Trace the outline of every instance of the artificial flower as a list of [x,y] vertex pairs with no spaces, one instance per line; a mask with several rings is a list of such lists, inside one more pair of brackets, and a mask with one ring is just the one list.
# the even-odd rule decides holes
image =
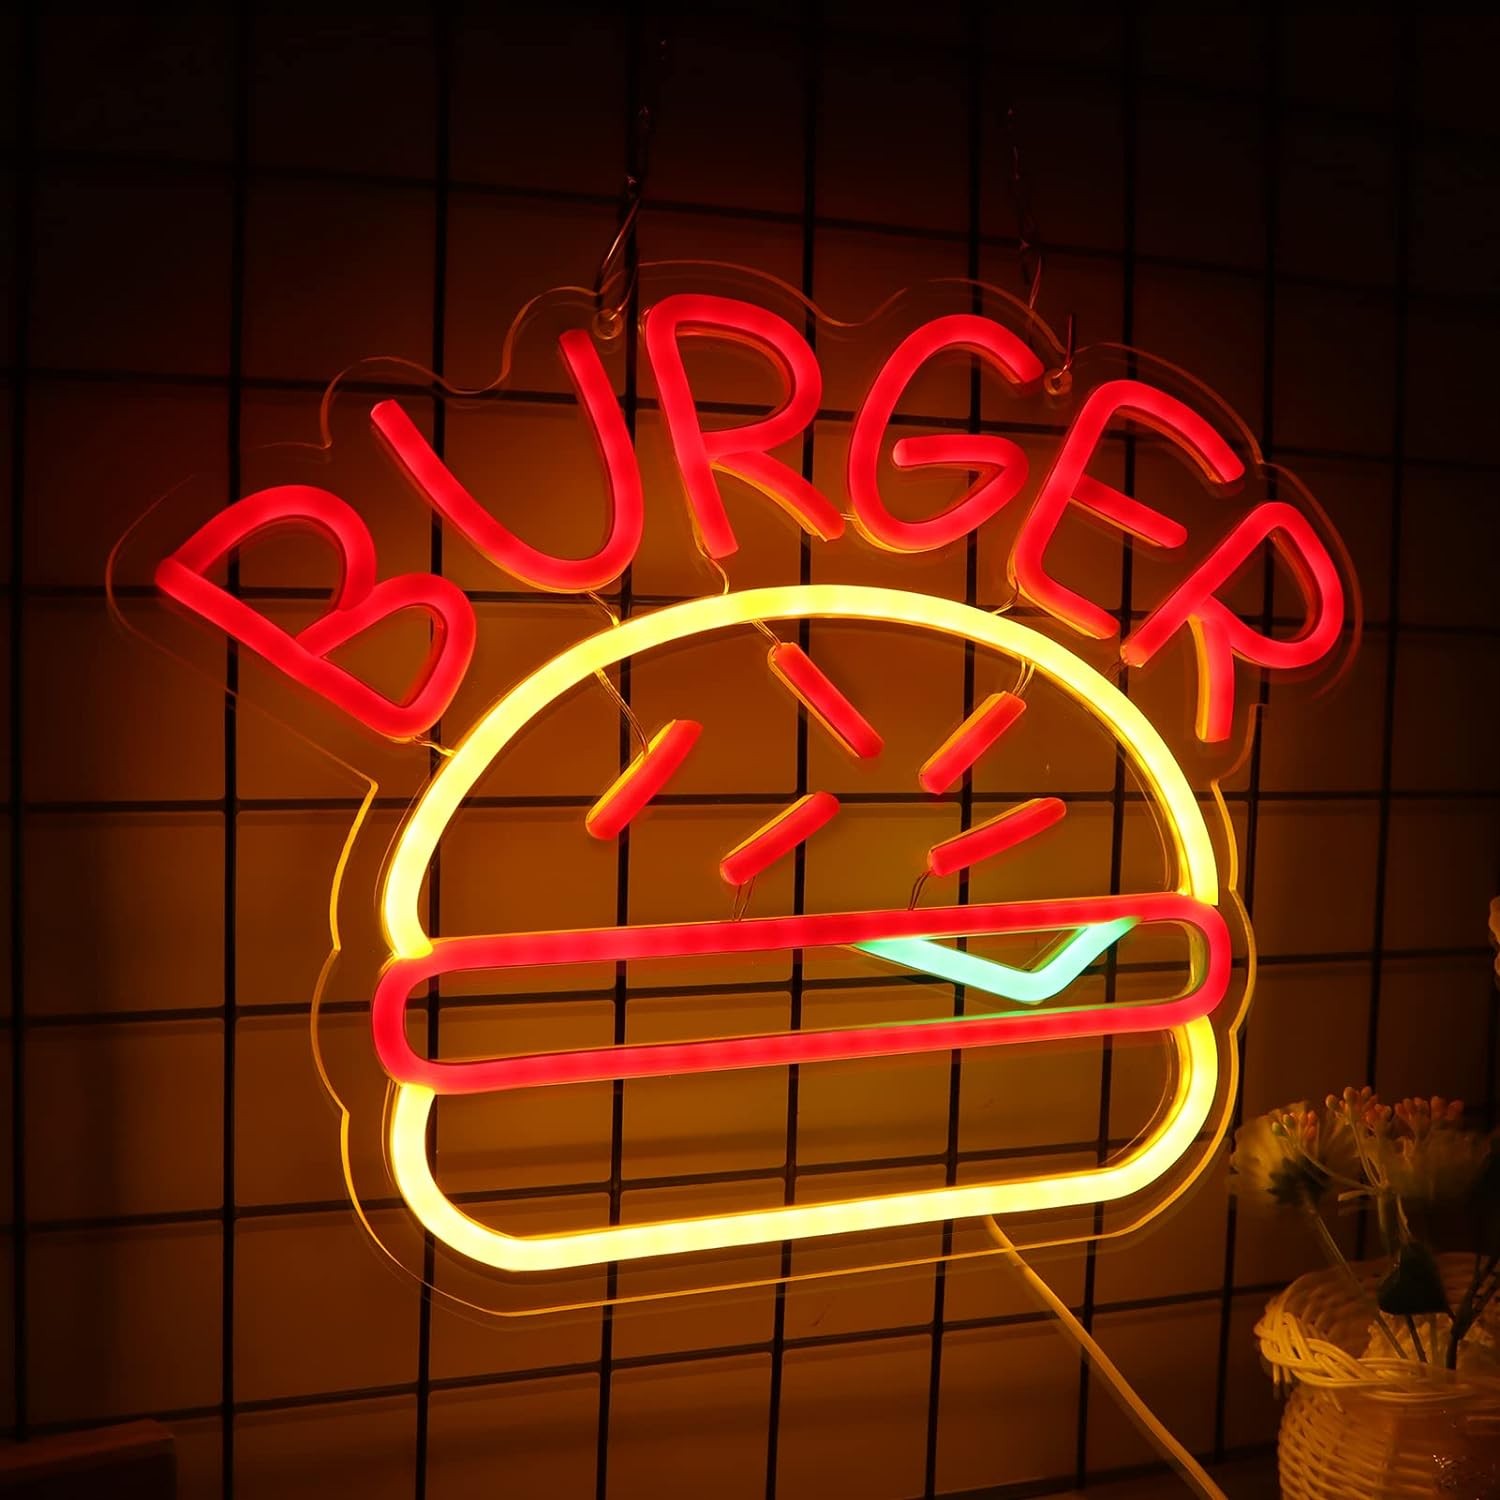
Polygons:
[[1318,1109],[1305,1100],[1267,1112],[1249,1121],[1237,1131],[1231,1160],[1232,1180],[1243,1201],[1315,1205],[1334,1180],[1352,1180],[1358,1172],[1358,1157],[1349,1124],[1341,1115]]
[[[1328,1095],[1321,1111],[1303,1100],[1249,1121],[1237,1135],[1231,1165],[1242,1203],[1301,1205],[1330,1259],[1368,1305],[1373,1324],[1368,1355],[1419,1360],[1450,1369],[1498,1363],[1492,1329],[1481,1325],[1500,1289],[1500,1153],[1494,1136],[1464,1127],[1463,1103],[1438,1096],[1404,1099],[1388,1106],[1368,1087]],[[1370,1206],[1389,1260],[1376,1286],[1360,1282],[1324,1221],[1322,1203],[1331,1189],[1343,1206],[1363,1200]],[[1432,1235],[1455,1228],[1473,1259],[1466,1290],[1450,1299]],[[1500,927],[1499,900],[1491,920]]]
[[1484,1133],[1462,1129],[1463,1103],[1434,1096],[1429,1099],[1407,1098],[1392,1106],[1392,1124],[1379,1143],[1377,1158],[1388,1186],[1403,1201],[1430,1205],[1459,1202],[1468,1196],[1490,1156],[1491,1141]]
[[1366,1086],[1359,1089],[1346,1087],[1341,1095],[1328,1094],[1325,1103],[1330,1115],[1343,1119],[1359,1142],[1380,1136],[1388,1127],[1392,1114],[1391,1107],[1383,1104],[1372,1088]]

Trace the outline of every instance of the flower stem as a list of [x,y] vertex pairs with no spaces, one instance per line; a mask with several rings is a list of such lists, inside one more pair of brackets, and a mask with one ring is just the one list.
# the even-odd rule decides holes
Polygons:
[[1359,1299],[1371,1305],[1376,1325],[1397,1358],[1404,1358],[1398,1342],[1369,1289],[1359,1281],[1315,1206],[1309,1202],[1304,1202],[1304,1210],[1331,1263],[1341,1272]]
[[1405,1321],[1412,1338],[1414,1348],[1419,1362],[1427,1363],[1427,1356],[1421,1341],[1414,1318],[1411,1314],[1405,1314]]
[[1469,1288],[1452,1319],[1445,1364],[1448,1369],[1456,1369],[1459,1346],[1463,1338],[1478,1319],[1495,1294],[1496,1286],[1491,1280],[1500,1264],[1500,1254],[1490,1256],[1486,1261],[1476,1254],[1474,1271]]

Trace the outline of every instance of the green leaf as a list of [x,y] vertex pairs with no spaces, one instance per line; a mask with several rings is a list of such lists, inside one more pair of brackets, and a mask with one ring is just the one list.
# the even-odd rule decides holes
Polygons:
[[1377,1304],[1383,1312],[1402,1316],[1450,1312],[1440,1273],[1435,1258],[1426,1246],[1414,1241],[1401,1246],[1394,1266],[1377,1287]]

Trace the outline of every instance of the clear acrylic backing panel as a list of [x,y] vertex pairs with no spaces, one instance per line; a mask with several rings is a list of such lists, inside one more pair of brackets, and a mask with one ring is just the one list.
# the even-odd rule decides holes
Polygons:
[[[325,1082],[340,1108],[349,1192],[388,1255],[423,1277],[423,1240],[379,1210],[403,1199],[439,1238],[437,1290],[485,1312],[524,1313],[996,1254],[990,1210],[1016,1245],[1040,1247],[1126,1232],[1165,1210],[1214,1154],[1233,1107],[1236,1031],[1253,979],[1253,943],[1235,893],[1235,831],[1219,784],[1232,787],[1258,689],[1253,662],[1230,650],[1229,719],[1205,738],[1214,632],[1183,624],[1124,675],[1120,649],[1220,558],[1240,524],[1272,504],[1284,523],[1213,585],[1277,674],[1332,669],[1358,632],[1358,600],[1338,537],[1295,479],[1264,464],[1242,423],[1181,372],[1116,346],[1069,350],[1013,298],[966,281],[917,286],[855,321],[839,321],[780,283],[739,268],[682,263],[640,268],[637,322],[612,327],[578,288],[544,294],[502,332],[494,383],[453,393],[426,371],[376,358],[334,381],[306,441],[247,451],[240,493],[317,491],[342,503],[308,519],[294,504],[189,561],[204,585],[266,623],[236,659],[243,734],[266,720],[327,752],[326,775],[268,757],[267,785],[359,814],[338,866],[311,1028]],[[189,480],[155,505],[115,551],[108,581],[119,617],[223,688],[223,656],[205,648],[203,622],[158,596],[161,564],[224,511],[218,487]],[[678,763],[613,838],[600,807],[672,724],[697,729]],[[1127,385],[1160,393],[1154,411],[1110,406],[1040,547],[1035,521],[1090,412]],[[1281,541],[1300,524],[1322,546],[1341,591],[1336,626],[1316,663],[1284,663],[1330,612],[1327,578]],[[814,797],[822,823],[747,880],[728,880],[729,853],[774,853],[776,817]],[[1000,856],[966,859],[965,828],[1000,824],[1019,807],[1052,820]],[[245,414],[247,431],[286,431],[293,414],[274,404]],[[346,1021],[379,994],[394,1022],[353,1034]],[[723,301],[751,309],[740,328],[712,329]],[[719,436],[761,422],[765,453]],[[402,1049],[428,1084],[390,1081]],[[466,627],[470,648],[449,684],[440,680]],[[960,745],[954,736],[989,704],[992,718]],[[373,693],[386,733],[357,722]],[[388,977],[405,963],[415,978],[399,996]],[[453,485],[439,505],[429,458]]]

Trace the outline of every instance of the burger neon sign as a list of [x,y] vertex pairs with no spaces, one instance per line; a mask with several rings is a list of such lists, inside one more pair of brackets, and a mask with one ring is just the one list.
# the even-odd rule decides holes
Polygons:
[[[841,493],[819,487],[779,452],[825,415],[824,376],[811,339],[768,304],[784,299],[769,281],[763,299],[678,289],[680,267],[642,293],[641,344],[695,539],[725,588],[615,622],[535,666],[450,744],[406,815],[382,872],[377,903],[388,956],[371,995],[371,1043],[394,1088],[383,1130],[390,1179],[422,1225],[470,1262],[507,1272],[549,1271],[986,1216],[1039,1217],[1098,1203],[1167,1202],[1210,1157],[1232,1109],[1236,1028],[1248,997],[1254,950],[1233,887],[1233,843],[1215,783],[1206,810],[1162,733],[1116,683],[1054,635],[1108,642],[1121,635],[1121,613],[1056,575],[1065,519],[1080,514],[1184,566],[1114,647],[1120,664],[1142,668],[1182,635],[1197,661],[1195,738],[1211,751],[1231,738],[1237,721],[1236,662],[1276,672],[1317,667],[1358,624],[1337,535],[1289,477],[1266,470],[1243,427],[1213,402],[1168,390],[1163,368],[1125,350],[1065,361],[1048,333],[1007,298],[962,282],[938,290],[963,308],[899,325],[848,424]],[[894,705],[864,700],[792,635],[807,622],[910,632],[950,643],[1016,676],[947,725],[919,762],[889,768],[914,797],[944,798],[1027,729],[1029,702],[1051,694],[1101,728],[1124,759],[1161,832],[1166,876],[1159,890],[1016,901],[920,900],[921,888],[1014,856],[1068,818],[1067,796],[1025,798],[930,844],[907,906],[760,915],[747,909],[754,880],[839,819],[839,797],[815,787],[756,821],[693,880],[716,878],[726,897],[722,919],[430,936],[421,891],[440,839],[490,769],[558,703],[625,665],[758,630],[770,639],[762,670],[818,733],[858,763],[891,758],[882,724]],[[527,1235],[474,1218],[438,1184],[427,1149],[429,1120],[437,1099],[602,1082],[1142,1035],[1165,1037],[1173,1076],[1147,1131],[1096,1165],[995,1174],[939,1187]],[[475,656],[476,611],[463,589],[433,571],[382,577],[371,530],[349,500],[320,485],[281,482],[259,489],[182,535],[154,567],[158,590],[375,733],[397,741],[421,739],[449,708]],[[842,949],[882,970],[960,985],[983,1003],[950,1016],[447,1059],[427,1055],[407,1028],[412,998],[452,978],[601,964]],[[647,500],[640,459],[597,338],[577,309],[551,342],[595,445],[607,503],[602,539],[588,556],[556,556],[523,540],[465,487],[396,397],[363,407],[384,464],[502,574],[538,590],[592,595],[618,581],[641,547]],[[1005,569],[1037,625],[913,589],[812,582],[734,589],[726,573],[739,547],[725,484],[737,508],[746,486],[821,545],[912,555],[961,546],[995,518],[1023,511]],[[310,531],[337,555],[340,579],[323,613],[297,630],[275,622],[223,576],[244,544],[288,527]],[[685,713],[639,726],[639,749],[584,813],[593,841],[627,838],[699,750],[705,726]],[[1079,1004],[1079,976],[1130,933],[1149,932],[1172,946],[1187,975],[1180,988],[1127,1003]],[[1174,455],[1218,507],[1207,542],[1168,506],[1100,476],[1125,434]],[[1049,421],[927,424],[905,410],[924,375],[955,360]],[[707,422],[688,356],[733,347],[779,384],[779,400],[747,421]],[[427,654],[403,690],[385,692],[332,658],[350,641],[408,611],[429,622]],[[1227,596],[1246,564],[1270,551],[1295,586],[1292,629],[1248,622]],[[904,476],[957,473],[957,495],[920,515],[892,498]],[[977,951],[989,940],[1031,935],[1042,950],[1023,963]],[[1249,482],[1265,492],[1247,507],[1231,497]],[[1052,450],[1041,465],[1033,453],[1039,431]]]

